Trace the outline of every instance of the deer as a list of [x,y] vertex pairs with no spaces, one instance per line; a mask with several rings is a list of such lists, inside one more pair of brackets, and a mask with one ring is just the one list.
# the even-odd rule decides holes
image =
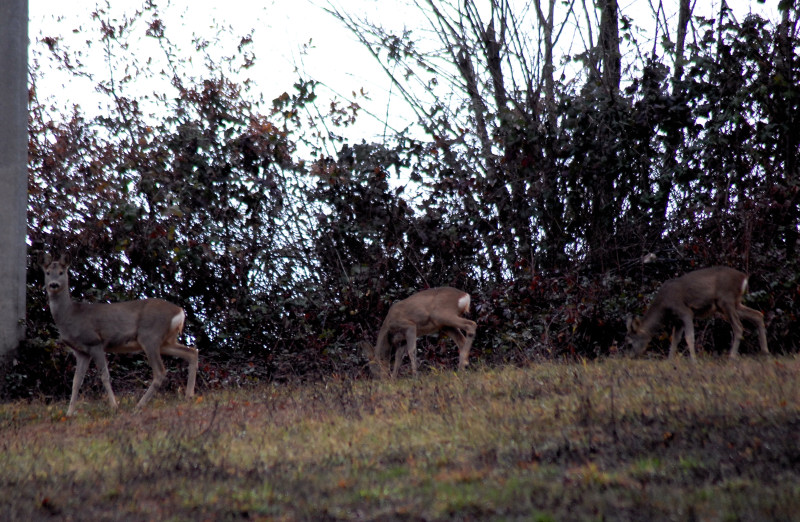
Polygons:
[[733,333],[730,356],[734,360],[738,355],[738,350],[743,334],[742,319],[755,324],[758,330],[760,349],[765,354],[769,354],[767,343],[765,326],[762,313],[742,304],[742,299],[748,288],[748,276],[739,271],[723,265],[691,271],[680,277],[664,282],[656,294],[648,309],[642,318],[629,318],[627,322],[627,335],[626,342],[631,345],[635,356],[645,351],[657,328],[669,321],[678,321],[672,332],[669,354],[669,358],[673,358],[680,340],[684,333],[692,362],[696,362],[695,344],[694,317],[705,318],[717,313],[731,325]]
[[469,310],[471,299],[470,294],[451,287],[439,287],[421,291],[393,304],[390,308],[379,331],[376,345],[374,347],[367,341],[362,342],[362,348],[369,361],[370,370],[375,377],[382,378],[387,376],[392,353],[395,357],[392,378],[396,378],[405,352],[399,348],[404,339],[411,364],[412,373],[415,377],[419,371],[416,353],[416,337],[442,332],[453,340],[459,349],[459,358],[458,369],[463,370],[467,367],[469,354],[477,329],[477,323],[463,317]]
[[38,263],[44,272],[46,291],[50,310],[63,342],[70,348],[76,359],[76,365],[67,417],[75,414],[78,394],[91,360],[95,362],[107,395],[108,403],[113,411],[117,409],[117,402],[112,389],[108,367],[106,353],[129,353],[144,352],[153,372],[153,380],[135,408],[139,412],[150,400],[165,378],[166,372],[161,355],[168,355],[182,358],[188,362],[187,398],[193,397],[198,365],[198,349],[178,343],[178,337],[182,332],[186,314],[181,307],[160,299],[146,299],[113,303],[92,303],[74,302],[70,296],[68,271],[70,266],[70,255],[63,255],[56,261],[51,256],[40,254]]

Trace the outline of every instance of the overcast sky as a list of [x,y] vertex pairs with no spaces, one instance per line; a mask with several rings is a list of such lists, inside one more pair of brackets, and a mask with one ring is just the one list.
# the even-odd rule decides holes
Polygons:
[[[204,0],[173,0],[169,2],[157,2],[166,27],[165,34],[183,49],[192,49],[191,38],[193,33],[211,38],[220,28],[232,27],[231,45],[239,44],[235,37],[254,31],[252,49],[257,58],[256,66],[248,71],[267,100],[278,97],[282,92],[290,91],[298,76],[323,82],[326,86],[321,89],[350,99],[352,91],[364,88],[374,100],[369,109],[384,112],[390,84],[373,59],[346,28],[320,7],[325,1],[297,0],[269,0],[261,2],[250,0],[231,0],[209,2]],[[85,48],[84,58],[101,76],[105,71],[101,50],[95,45],[90,47],[86,43],[86,31],[96,25],[91,20],[91,14],[99,3],[95,0],[30,0],[29,31],[32,49],[41,36],[64,35],[66,48]],[[85,103],[93,84],[47,69],[48,84],[39,86],[40,95],[56,93],[66,109],[74,102],[80,103],[89,114],[93,113],[92,103]],[[375,0],[350,0],[353,5],[358,4],[359,12],[368,13],[384,3]],[[130,11],[140,4],[136,2],[115,2],[115,12]],[[366,133],[380,133],[380,128],[374,120]],[[159,56],[159,49],[152,48],[153,55]],[[38,43],[38,48],[41,52],[45,47]],[[301,51],[310,43],[308,52]]]
[[[192,0],[157,1],[170,39],[191,49],[191,34],[212,35],[221,27],[231,27],[234,35],[246,35],[253,29],[253,50],[257,59],[257,66],[248,71],[268,100],[290,90],[298,75],[296,66],[304,78],[320,81],[333,93],[349,98],[352,91],[363,88],[373,98],[371,102],[360,101],[365,108],[383,118],[387,113],[398,129],[411,122],[399,98],[391,97],[390,83],[371,56],[340,23],[322,9],[328,0],[226,0],[222,1]],[[40,36],[61,34],[70,39],[65,46],[88,46],[82,33],[92,26],[91,13],[106,2],[94,0],[29,0],[32,47]],[[333,0],[336,4],[389,26],[397,28],[418,26],[424,24],[417,10],[401,1],[361,0]],[[51,93],[57,93],[65,108],[86,98],[88,88],[68,81],[67,76],[48,73]],[[621,12],[631,17],[639,25],[650,31],[652,6],[658,4],[658,0],[620,0]],[[752,10],[775,20],[777,0],[769,0],[762,4],[755,0],[727,0],[740,18]],[[366,117],[357,131],[369,141],[381,133],[382,127],[373,119]],[[697,0],[696,12],[706,11],[710,16],[718,10],[719,0]],[[141,3],[114,1],[114,10],[129,11]],[[668,19],[674,15],[679,0],[665,0]],[[302,47],[310,42],[313,47],[306,53],[301,53]],[[91,115],[92,107],[83,102],[84,109]],[[97,66],[103,74],[104,63],[99,59]],[[95,47],[94,56],[102,56]]]

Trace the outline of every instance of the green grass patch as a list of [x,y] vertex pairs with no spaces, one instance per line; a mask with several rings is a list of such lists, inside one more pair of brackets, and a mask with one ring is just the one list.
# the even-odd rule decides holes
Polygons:
[[123,397],[121,412],[112,415],[100,397],[82,402],[76,418],[64,419],[66,403],[18,402],[0,405],[0,507],[7,521],[52,517],[70,519],[430,519],[520,519],[527,520],[606,519],[793,519],[800,508],[800,359],[757,357],[735,361],[708,359],[695,366],[687,362],[611,359],[583,364],[542,363],[523,368],[478,369],[458,374],[443,372],[390,382],[337,380],[297,386],[265,385],[245,390],[213,391],[189,403],[163,393],[144,413],[133,414],[134,398]]

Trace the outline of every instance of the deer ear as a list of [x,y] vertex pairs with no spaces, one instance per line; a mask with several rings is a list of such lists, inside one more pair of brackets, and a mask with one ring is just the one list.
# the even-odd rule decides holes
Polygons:
[[641,323],[640,318],[636,317],[629,316],[626,321],[627,330],[630,334],[636,332],[640,329]]
[[68,268],[71,264],[71,257],[69,253],[66,253],[61,256],[59,262],[65,267],[63,268]]
[[45,269],[52,261],[52,256],[43,252],[39,252],[37,262],[40,268]]

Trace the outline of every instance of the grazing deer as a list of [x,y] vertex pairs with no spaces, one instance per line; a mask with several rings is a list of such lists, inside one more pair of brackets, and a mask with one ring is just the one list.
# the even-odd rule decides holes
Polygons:
[[123,353],[144,352],[153,370],[153,381],[137,405],[137,410],[145,406],[164,380],[166,372],[161,354],[184,358],[189,364],[186,394],[187,398],[193,397],[198,363],[198,350],[181,344],[177,340],[184,326],[185,314],[182,308],[160,299],[148,299],[116,303],[99,303],[95,304],[75,302],[70,298],[68,274],[70,263],[69,256],[64,256],[55,261],[49,256],[39,256],[39,264],[45,275],[45,286],[52,315],[63,342],[70,347],[76,359],[76,370],[74,375],[70,402],[67,415],[73,415],[80,387],[92,358],[98,367],[111,409],[117,409],[117,403],[111,386],[106,353]]
[[703,318],[718,312],[732,327],[733,335],[730,358],[738,357],[738,349],[743,333],[742,319],[754,323],[758,329],[760,347],[763,353],[768,354],[765,326],[762,313],[743,305],[742,298],[747,289],[748,277],[744,273],[728,267],[717,266],[694,271],[677,278],[666,281],[658,291],[649,308],[642,319],[636,318],[627,320],[628,334],[626,342],[630,343],[635,354],[641,354],[645,350],[655,331],[659,326],[670,320],[678,320],[681,324],[673,328],[669,354],[670,358],[674,357],[678,344],[684,332],[692,361],[696,361],[694,328],[693,320],[695,316]]
[[471,299],[469,294],[451,287],[440,287],[421,291],[392,305],[389,310],[379,332],[375,347],[364,341],[362,346],[368,358],[371,371],[377,377],[385,377],[388,373],[388,368],[393,352],[395,356],[392,377],[396,379],[404,353],[399,346],[405,338],[407,352],[411,361],[412,373],[417,374],[416,340],[418,336],[427,335],[440,331],[453,339],[459,349],[459,371],[468,366],[468,357],[477,327],[476,323],[462,317],[469,309]]

